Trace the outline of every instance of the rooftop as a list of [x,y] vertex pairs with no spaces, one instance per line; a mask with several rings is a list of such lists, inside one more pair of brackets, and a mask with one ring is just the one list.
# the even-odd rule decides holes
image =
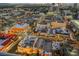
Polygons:
[[79,20],[71,20],[71,21],[79,30]]

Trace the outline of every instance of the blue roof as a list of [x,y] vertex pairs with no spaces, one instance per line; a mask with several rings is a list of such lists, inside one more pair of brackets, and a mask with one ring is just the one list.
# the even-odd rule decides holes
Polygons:
[[4,40],[0,39],[0,46]]
[[4,46],[1,44],[7,40],[5,39],[0,39],[0,48]]
[[26,24],[17,24],[14,26],[18,28],[22,28],[28,25]]

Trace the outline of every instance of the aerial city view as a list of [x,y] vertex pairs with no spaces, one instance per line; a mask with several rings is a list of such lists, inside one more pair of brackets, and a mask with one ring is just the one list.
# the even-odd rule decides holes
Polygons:
[[75,3],[70,3],[72,4],[66,3],[47,3],[43,4],[41,3],[37,4],[19,3],[0,3],[0,56],[79,56],[79,4]]

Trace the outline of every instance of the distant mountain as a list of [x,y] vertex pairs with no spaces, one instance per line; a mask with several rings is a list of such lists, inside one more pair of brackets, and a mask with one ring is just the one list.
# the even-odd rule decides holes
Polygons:
[[0,6],[10,5],[8,3],[0,3]]
[[34,7],[39,6],[47,6],[49,4],[35,4],[31,3],[33,4],[23,3],[0,3],[0,8],[4,8],[11,7],[32,7],[36,6]]
[[15,5],[14,4],[4,3],[0,3],[0,8],[10,7],[14,7]]

